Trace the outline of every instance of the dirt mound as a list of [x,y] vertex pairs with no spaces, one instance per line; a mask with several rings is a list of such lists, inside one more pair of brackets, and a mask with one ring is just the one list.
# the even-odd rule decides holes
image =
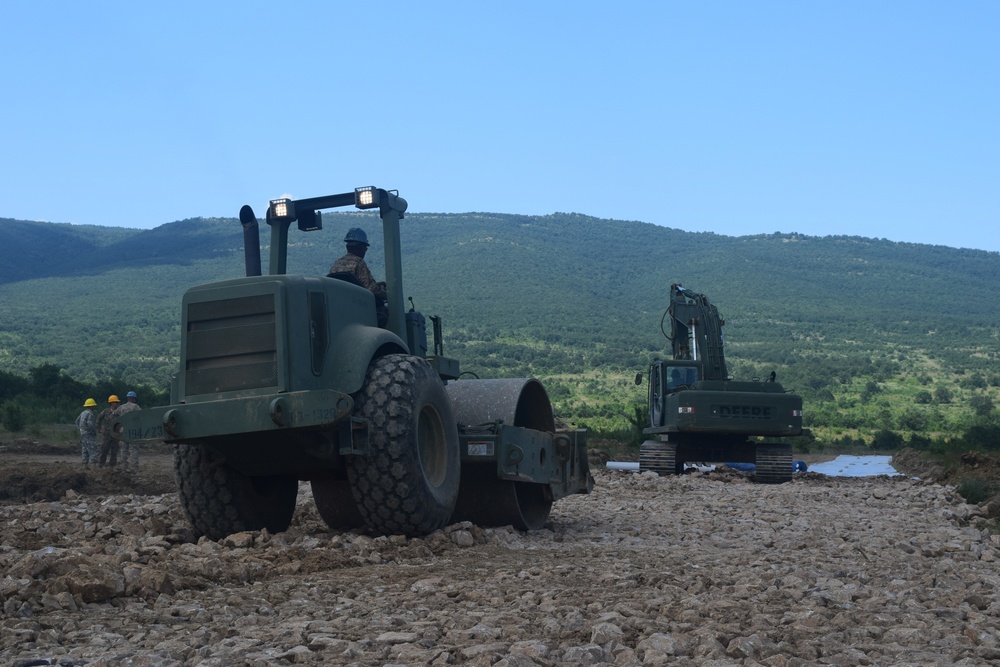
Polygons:
[[946,462],[937,461],[926,453],[910,448],[906,448],[893,455],[892,465],[905,474],[949,485],[957,485],[970,478],[977,478],[994,482],[1000,482],[1000,454],[995,454],[977,451],[967,451]]
[[69,454],[79,450],[79,445],[75,443],[56,444],[25,438],[18,438],[11,441],[0,441],[0,456],[7,454],[33,454],[46,455]]
[[990,454],[984,452],[970,451],[962,454],[959,459],[960,463],[953,471],[959,473],[964,477],[978,477],[989,480],[1000,480],[1000,455]]
[[907,475],[927,480],[937,479],[943,472],[943,467],[931,461],[926,454],[911,448],[905,448],[892,455],[891,463],[894,468]]
[[610,456],[606,451],[599,449],[588,449],[588,463],[591,469],[603,469],[610,460]]
[[34,455],[18,455],[5,452],[0,454],[0,504],[16,504],[60,500],[70,491],[80,495],[103,496],[119,494],[150,495],[164,494],[177,491],[173,475],[171,458],[163,455],[150,456],[140,463],[139,475],[126,474],[121,467],[85,470],[80,463],[58,456]]
[[905,474],[941,484],[954,487],[969,503],[978,504],[987,508],[991,517],[1000,519],[1000,454],[975,451],[967,451],[945,462],[938,461],[927,454],[907,447],[894,455],[892,459],[893,466]]

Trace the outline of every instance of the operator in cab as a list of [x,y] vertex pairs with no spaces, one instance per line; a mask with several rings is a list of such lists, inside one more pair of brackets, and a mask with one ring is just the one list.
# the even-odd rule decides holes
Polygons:
[[375,295],[378,326],[384,328],[388,320],[388,313],[386,283],[381,281],[375,281],[364,259],[369,245],[366,232],[360,228],[350,228],[344,239],[346,246],[346,253],[334,262],[329,271],[329,277],[343,277],[343,273],[352,276],[360,286],[370,290]]

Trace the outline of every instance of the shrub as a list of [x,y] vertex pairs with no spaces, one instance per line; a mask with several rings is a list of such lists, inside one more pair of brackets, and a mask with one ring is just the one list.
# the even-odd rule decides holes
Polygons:
[[944,404],[952,403],[953,395],[951,390],[943,386],[938,386],[934,392],[934,398],[937,403]]
[[972,407],[975,414],[980,417],[989,417],[995,408],[992,398],[988,396],[975,396],[970,399],[969,404]]
[[972,426],[966,430],[962,436],[962,439],[967,447],[976,448],[986,450],[996,450],[1000,449],[1000,425],[989,423],[980,423]]
[[983,502],[990,498],[992,494],[992,485],[982,478],[974,477],[964,479],[957,485],[956,490],[965,500],[968,504],[978,504]]
[[13,401],[7,400],[0,407],[0,420],[8,431],[15,433],[22,431],[26,424],[26,418],[21,406]]
[[877,450],[894,450],[898,449],[902,446],[903,442],[902,436],[894,431],[883,429],[875,432],[872,447]]

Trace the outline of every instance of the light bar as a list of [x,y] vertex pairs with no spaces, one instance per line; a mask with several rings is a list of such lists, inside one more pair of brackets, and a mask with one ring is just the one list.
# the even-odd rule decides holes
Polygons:
[[280,199],[271,200],[269,206],[269,217],[275,219],[295,219],[295,210],[294,203],[291,199],[285,198]]
[[374,186],[363,186],[355,189],[355,206],[359,209],[366,209],[375,208],[379,206],[377,190]]

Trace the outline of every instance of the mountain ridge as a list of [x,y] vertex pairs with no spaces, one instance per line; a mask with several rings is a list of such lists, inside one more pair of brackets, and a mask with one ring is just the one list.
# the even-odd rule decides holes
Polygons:
[[[761,374],[775,367],[797,392],[828,391],[839,368],[855,374],[912,363],[957,374],[1000,374],[1000,293],[1000,253],[845,236],[813,237],[790,232],[734,237],[563,212],[541,216],[477,213],[473,214],[408,214],[401,224],[405,290],[419,311],[444,317],[446,352],[481,377],[540,376],[577,384],[596,374],[613,383],[618,396],[626,396],[625,378],[663,352],[666,343],[659,329],[671,282],[708,295],[727,321],[727,353],[737,376]],[[190,286],[244,275],[243,230],[236,218],[192,218],[145,230],[0,220],[0,244],[4,257],[0,278],[0,362],[5,370],[22,373],[42,363],[53,363],[82,379],[113,377],[164,387],[177,362],[181,294]],[[289,234],[288,272],[322,274],[343,251],[342,236],[350,226],[365,227],[373,244],[367,259],[376,276],[384,275],[380,223],[371,212],[325,213],[321,231]],[[266,273],[271,229],[260,224],[262,264]]]

